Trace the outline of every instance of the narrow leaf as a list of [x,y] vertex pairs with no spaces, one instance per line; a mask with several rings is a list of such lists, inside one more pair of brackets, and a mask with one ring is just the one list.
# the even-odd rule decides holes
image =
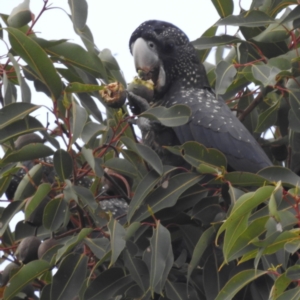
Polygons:
[[9,300],[10,300],[26,286],[35,279],[37,278],[49,270],[50,270],[51,266],[48,262],[41,260],[37,260],[35,261],[29,262],[29,263],[25,265],[10,279],[10,283],[6,288],[4,292],[4,299]]
[[163,107],[163,106],[151,108],[149,109],[145,112],[140,115],[140,116],[145,117],[150,119],[154,119],[160,121],[162,125],[169,127],[174,127],[183,125],[187,123],[191,115],[191,111],[189,107],[185,105],[178,105],[180,104],[172,106],[169,108]]
[[47,87],[51,93],[55,100],[60,96],[62,89],[62,84],[60,78],[55,69],[52,62],[48,57],[44,50],[35,42],[23,33],[17,29],[13,28],[6,28],[9,34],[9,39],[13,49],[36,73],[39,78]]
[[16,121],[23,119],[29,114],[39,108],[41,107],[39,106],[28,103],[19,102],[17,103],[12,103],[9,105],[5,106],[1,109],[0,110],[0,129],[1,129],[15,122]]
[[12,218],[23,208],[24,204],[24,202],[20,201],[13,201],[5,208],[1,215],[0,220],[0,236],[3,236],[4,232],[5,232]]
[[109,266],[112,266],[116,261],[120,254],[123,250],[126,244],[125,239],[126,232],[124,228],[122,227],[118,221],[113,218],[111,218],[108,224],[108,227],[110,234],[111,248],[112,252],[110,264]]
[[215,7],[218,12],[218,13],[221,18],[223,18],[229,15],[233,14],[233,7],[234,9],[233,1],[231,0],[211,0]]
[[69,4],[72,16],[72,19],[74,26],[75,27],[79,29],[83,29],[86,23],[88,11],[88,5],[86,1],[84,0],[69,0],[68,2]]
[[15,69],[20,87],[21,90],[22,102],[25,102],[30,103],[31,99],[31,91],[28,85],[24,79],[21,75],[19,66],[17,62],[11,54],[9,53],[8,55]]
[[56,199],[51,200],[46,206],[44,210],[43,221],[43,223],[44,227],[52,231],[52,232],[55,231],[61,227],[64,221],[68,207],[66,202],[65,200],[60,198],[56,198]]
[[211,242],[213,238],[214,232],[215,234],[215,230],[213,227],[209,227],[201,236],[196,245],[193,251],[192,258],[188,266],[188,270],[187,275],[189,281],[193,270],[197,267],[200,260],[204,252],[208,246]]
[[245,286],[259,277],[268,273],[268,271],[254,270],[246,270],[241,272],[240,272],[231,278],[222,289],[215,300],[230,300]]
[[90,285],[86,290],[84,294],[84,300],[90,300],[109,299],[117,293],[119,289],[133,281],[130,275],[125,275],[121,268],[111,268],[100,274]]
[[158,188],[148,196],[145,200],[145,204],[138,209],[132,219],[132,221],[140,221],[145,219],[150,216],[148,208],[149,206],[154,214],[164,208],[174,206],[181,194],[189,188],[197,183],[202,179],[202,175],[198,175],[193,173],[184,173],[176,175],[166,182],[167,187],[163,186]]
[[220,61],[217,66],[215,71],[216,73],[216,86],[215,86],[217,94],[224,94],[227,90],[227,89],[232,83],[237,72],[234,66],[231,64],[225,61]]
[[245,12],[239,15],[231,15],[224,18],[220,20],[215,24],[219,26],[222,25],[242,26],[249,27],[253,27],[266,26],[267,24],[271,24],[275,22],[272,18],[265,13],[261,11],[257,10],[253,10],[249,12]]
[[64,181],[69,178],[72,173],[73,169],[73,161],[71,157],[67,151],[60,149],[56,151],[54,155],[53,160],[54,167],[56,172],[60,178],[61,181]]
[[59,300],[72,299],[77,296],[84,281],[86,277],[87,269],[88,257],[83,254],[81,255],[77,253],[71,253],[64,258],[61,263],[58,270],[54,275],[51,287],[51,300]]
[[74,100],[72,100],[72,116],[71,120],[72,128],[72,144],[78,139],[81,134],[84,127],[88,118],[87,110],[78,105],[76,101]]
[[163,166],[161,161],[157,153],[155,152],[149,147],[145,145],[135,143],[130,138],[126,137],[122,137],[121,140],[126,146],[129,149],[133,151],[139,155],[146,161],[147,161],[154,170],[160,175],[162,175],[163,170]]
[[157,226],[153,231],[153,235],[150,241],[151,256],[150,271],[150,288],[153,294],[155,292],[162,292],[155,290],[160,281],[167,265],[167,261],[169,250],[171,248],[171,241],[170,232],[163,226],[157,221]]

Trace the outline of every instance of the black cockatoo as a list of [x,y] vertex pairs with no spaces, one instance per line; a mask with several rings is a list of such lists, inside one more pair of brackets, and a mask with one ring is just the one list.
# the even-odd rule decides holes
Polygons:
[[[196,141],[209,148],[216,148],[226,155],[229,167],[238,171],[256,172],[265,167],[272,165],[271,161],[251,134],[231,111],[222,98],[215,95],[209,84],[204,66],[199,60],[193,46],[184,32],[172,24],[164,21],[150,20],[141,24],[132,34],[129,42],[130,50],[133,56],[136,69],[139,73],[141,78],[145,80],[151,79],[154,84],[154,97],[153,102],[159,105],[167,107],[177,104],[184,104],[190,107],[192,114],[187,124],[169,129],[170,137],[168,143],[174,145],[182,144],[188,141]],[[161,135],[156,125],[152,130],[150,122],[143,122],[147,124],[141,131],[149,130],[149,135]],[[156,137],[143,141],[147,144],[161,139]],[[138,102],[132,93],[129,97],[134,98],[131,103],[136,108]]]

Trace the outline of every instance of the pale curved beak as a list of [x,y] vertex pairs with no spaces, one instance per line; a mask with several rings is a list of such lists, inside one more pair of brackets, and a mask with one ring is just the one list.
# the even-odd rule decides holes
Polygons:
[[134,62],[136,70],[141,70],[147,73],[151,71],[159,65],[159,61],[160,61],[157,53],[155,49],[149,47],[149,45],[143,38],[139,38],[132,44],[131,48],[134,59]]
[[156,90],[161,90],[165,86],[166,80],[166,76],[163,65],[159,57],[155,46],[153,42],[148,42],[142,38],[138,38],[131,46],[131,50],[134,58],[135,67],[140,76],[143,80],[147,80],[151,79],[153,81]]

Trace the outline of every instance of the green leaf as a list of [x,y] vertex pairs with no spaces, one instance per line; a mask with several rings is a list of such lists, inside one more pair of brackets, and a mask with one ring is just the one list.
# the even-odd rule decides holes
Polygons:
[[295,265],[290,267],[286,270],[286,277],[291,280],[294,281],[294,280],[298,280],[300,275],[300,267],[299,265]]
[[65,200],[60,198],[55,198],[57,199],[52,199],[46,206],[44,210],[43,219],[43,223],[44,227],[52,231],[52,232],[55,231],[61,227],[64,221],[66,215],[66,211],[68,208],[68,206]]
[[271,24],[262,32],[258,35],[252,39],[258,42],[270,43],[274,43],[286,40],[289,36],[289,32],[285,26],[282,26],[278,24]]
[[[69,40],[66,39],[52,40],[45,40],[45,39],[30,35],[31,39],[35,41],[37,43],[44,49],[61,44]],[[61,68],[56,68],[57,71],[61,72]],[[68,70],[64,69],[66,73],[66,71]],[[33,80],[29,78],[27,78],[30,80]]]
[[87,48],[90,53],[94,53],[98,54],[99,51],[94,43],[94,39],[92,33],[90,29],[86,24],[84,27],[80,29],[75,27],[74,25],[74,28],[75,32],[79,35],[86,48]]
[[[257,219],[250,223],[246,229],[235,239],[235,243],[232,243],[230,246],[228,243],[228,248],[226,256],[226,261],[229,262],[235,259],[237,259],[246,253],[247,253],[257,248],[251,244],[251,241],[256,238],[257,238],[266,231],[265,226],[269,218],[269,216],[265,216]],[[234,224],[229,228],[234,229]],[[228,233],[228,237],[230,237],[229,234],[231,233]],[[233,230],[230,231],[233,232]]]
[[[163,278],[163,274],[167,271],[167,275],[174,261],[173,252],[169,250],[172,250],[170,232],[163,226],[158,221],[156,224],[156,228],[153,229],[153,235],[150,240],[150,257],[151,255],[150,262],[150,289],[152,294],[157,293],[161,293],[164,286],[164,282],[162,282]],[[168,265],[168,259],[172,260],[171,266]],[[170,258],[167,256],[171,254]]]
[[228,259],[231,248],[233,247],[238,240],[240,235],[247,229],[248,223],[248,219],[250,215],[250,211],[246,214],[242,215],[239,219],[235,219],[234,221],[230,222],[230,225],[228,225],[225,232],[224,241],[223,251],[224,255],[224,262],[228,264]]
[[[201,50],[200,50],[196,48],[198,55],[199,58],[202,63],[205,61],[212,49],[213,48],[209,48]],[[218,26],[213,26],[208,29],[202,34],[201,38],[204,37],[214,37],[216,35],[217,27]],[[194,46],[194,41],[192,43]]]
[[50,270],[51,266],[48,262],[41,260],[37,260],[30,262],[22,267],[10,280],[9,284],[6,288],[4,292],[4,299],[9,300],[13,299],[15,295],[19,293],[22,289],[35,279],[37,278],[49,270]]
[[300,102],[300,91],[298,89],[292,88],[294,89],[289,89],[289,99],[291,107],[296,117],[300,120],[299,112]]
[[[197,168],[202,164],[206,164],[209,165],[214,168],[215,167],[222,169],[226,167],[227,163],[225,155],[219,151],[215,149],[209,149],[202,145],[197,142],[191,141],[192,142],[187,142],[185,143],[181,146],[179,148],[183,154],[182,155],[186,161]],[[215,174],[218,170],[214,170]]]
[[231,84],[235,77],[237,72],[233,64],[231,64],[225,61],[220,61],[217,66],[215,71],[216,73],[216,83],[215,87],[217,95],[218,94],[224,94],[227,90],[227,89]]
[[192,299],[196,299],[198,298],[196,292],[192,286],[187,286],[185,283],[181,282],[172,282],[168,280],[167,279],[165,287],[166,291],[166,297],[167,295],[168,299],[177,300]]
[[107,131],[107,127],[101,124],[98,124],[90,121],[85,124],[81,134],[81,137],[85,144],[88,144],[90,140],[94,137],[103,133]]
[[61,181],[64,181],[70,177],[72,173],[73,169],[73,161],[69,153],[62,149],[59,149],[54,153],[53,162],[55,170],[59,177]]
[[136,175],[137,170],[136,169],[129,161],[124,159],[118,158],[113,158],[106,161],[104,165],[108,168],[113,170],[117,172],[118,173],[122,174],[131,178],[134,178]]
[[99,162],[99,159],[101,158],[95,158],[91,149],[86,149],[88,148],[83,147],[81,151],[83,155],[86,160],[97,176],[101,178],[104,174],[104,171],[101,166]]
[[101,260],[104,256],[110,249],[110,242],[107,238],[101,237],[103,238],[97,238],[93,239],[87,238],[84,239],[84,243],[88,246],[97,258]]
[[154,214],[164,208],[174,206],[181,194],[189,188],[194,185],[202,179],[202,175],[198,175],[193,173],[185,173],[176,175],[169,180],[166,180],[166,182],[155,190],[149,195],[146,198],[143,205],[135,211],[135,213],[131,221],[140,221],[145,219],[150,216],[148,209],[149,206]]
[[94,211],[98,208],[98,204],[95,200],[95,198],[92,192],[88,189],[84,187],[78,186],[73,186],[74,190],[79,198],[80,198],[82,202],[84,207],[87,206],[90,208],[91,208],[92,212],[96,212]]
[[219,235],[226,229],[242,217],[250,212],[256,207],[260,204],[262,203],[270,197],[275,188],[276,187],[269,186],[265,186],[260,188],[254,192],[250,192],[243,195],[238,199],[233,207],[230,215],[225,222],[226,223],[223,223],[218,232],[216,239],[218,239]]
[[283,294],[283,293],[290,284],[291,282],[291,280],[287,278],[286,273],[284,273],[280,275],[276,278],[274,285],[274,287],[271,292],[271,296],[275,299],[278,299],[279,296]]
[[[265,250],[264,249],[263,254],[271,254],[276,252],[283,248],[285,244],[290,242],[296,239],[299,239],[299,235],[297,233],[289,231],[283,231],[282,233],[278,235],[276,239],[274,241],[270,241],[267,246]],[[293,220],[291,220],[291,225],[293,225]],[[256,244],[258,245],[260,244],[258,241],[258,244],[253,242],[256,246]],[[273,235],[276,236],[276,234]]]
[[62,257],[74,249],[74,247],[80,243],[84,238],[92,232],[92,228],[83,228],[76,236],[72,237],[65,242],[65,245],[57,251],[56,262],[56,263],[60,261]]
[[174,105],[169,108],[168,108],[161,106],[148,109],[148,110],[140,115],[141,117],[145,117],[150,119],[154,119],[160,121],[162,125],[169,127],[175,127],[183,125],[187,123],[191,115],[191,110],[188,106],[179,104],[178,105]]
[[36,192],[30,201],[30,202],[27,206],[26,204],[25,215],[25,220],[27,220],[29,219],[31,215],[43,200],[48,194],[51,190],[51,185],[48,183],[41,183],[43,184],[39,185]]
[[98,78],[102,78],[107,83],[107,75],[104,67],[100,59],[94,53],[90,53],[85,50],[80,46],[76,44],[67,42],[61,44],[47,48],[47,53],[56,58],[67,65],[75,66],[85,71]]
[[14,200],[23,200],[32,195],[36,190],[36,186],[38,186],[39,185],[43,175],[43,168],[42,164],[38,164],[34,166],[33,166],[20,182],[15,192],[14,196]]
[[81,29],[84,28],[86,23],[88,12],[88,5],[86,1],[84,0],[68,0],[68,4],[69,4],[72,16],[72,20],[75,28]]
[[249,283],[262,276],[268,273],[268,271],[256,270],[247,270],[240,272],[231,278],[222,289],[215,300],[231,300],[237,293],[239,291],[245,286]]
[[53,150],[49,147],[43,144],[39,143],[34,143],[36,144],[29,144],[23,147],[19,150],[12,152],[7,155],[5,155],[1,161],[1,163],[6,163],[22,161],[38,159],[39,158],[43,158],[49,156],[53,154]]
[[295,187],[300,185],[300,177],[290,170],[289,169],[278,166],[274,166],[272,167],[268,167],[263,169],[256,174],[259,175],[265,178],[271,182],[275,182],[282,181],[282,185],[284,186]]
[[129,208],[127,215],[127,219],[129,223],[130,222],[132,217],[137,209],[138,209],[143,202],[145,198],[148,194],[154,187],[159,181],[162,178],[153,170],[151,170],[140,182],[130,203]]
[[21,201],[13,201],[5,208],[1,215],[0,222],[0,235],[3,236],[4,232],[5,232],[11,220],[23,207],[25,203]]
[[73,98],[72,103],[72,115],[71,120],[72,128],[71,126],[72,132],[72,137],[71,141],[73,145],[77,139],[81,134],[84,127],[88,118],[87,110],[78,105],[76,101]]
[[293,241],[288,242],[284,245],[284,249],[288,252],[292,254],[294,254],[299,248],[300,250],[300,241],[298,240]]
[[218,26],[223,25],[242,26],[249,27],[253,27],[266,26],[267,24],[271,24],[275,22],[272,18],[263,12],[261,11],[256,10],[255,12],[254,10],[249,12],[245,12],[239,15],[231,15],[224,18],[220,20],[215,24]]
[[119,289],[129,284],[132,280],[131,275],[125,275],[121,268],[112,268],[103,272],[89,285],[84,294],[84,300],[90,300],[109,299],[117,293]]
[[3,99],[4,105],[5,106],[16,102],[17,94],[16,88],[14,84],[9,80],[7,75],[6,72],[3,72],[3,79],[4,95]]
[[107,70],[109,74],[108,74],[110,81],[115,81],[119,82],[125,87],[127,84],[124,78],[124,76],[121,70],[117,61],[109,49],[103,49],[98,56],[100,56],[99,57]]
[[294,20],[299,18],[300,11],[300,7],[298,4],[286,17],[281,20],[280,24],[283,24]]
[[207,247],[208,247],[212,240],[215,233],[215,231],[214,227],[210,227],[204,231],[197,243],[193,251],[192,257],[190,262],[188,266],[187,278],[189,282],[193,270],[198,266],[199,262]]
[[225,180],[230,182],[232,185],[237,186],[264,186],[272,183],[272,182],[263,177],[256,174],[244,172],[230,172],[226,174],[225,173],[224,178]]
[[144,292],[146,291],[149,285],[149,272],[147,266],[145,262],[139,258],[133,257],[130,254],[128,250],[127,250],[125,251],[124,252],[124,259],[125,265],[133,279]]
[[127,148],[133,151],[139,155],[148,163],[149,163],[152,168],[160,175],[162,175],[163,170],[163,166],[161,161],[157,153],[155,152],[149,147],[145,145],[135,143],[133,140],[127,137],[123,136],[120,140],[124,143]]
[[66,185],[63,191],[64,197],[64,198],[68,203],[71,200],[75,200],[78,204],[78,198],[76,193],[74,189],[74,187],[70,180],[66,179],[68,180],[65,180],[65,183]]
[[82,285],[86,277],[87,269],[88,258],[85,254],[71,253],[64,258],[61,263],[58,270],[55,274],[52,281],[51,290],[51,300],[59,300],[72,299],[77,296]]
[[222,36],[205,37],[201,37],[192,42],[193,46],[198,50],[209,49],[215,46],[219,46],[224,45],[233,44],[242,42],[242,40],[234,36],[226,35],[220,35]]
[[45,84],[52,95],[53,98],[56,99],[61,95],[62,89],[62,84],[60,78],[55,69],[52,62],[48,57],[44,50],[35,42],[27,36],[17,29],[11,28],[6,28],[9,34],[9,39],[13,49],[35,72],[40,80]]
[[233,12],[234,5],[232,0],[211,0],[215,7],[218,12],[219,16],[222,18],[223,18],[234,13]]
[[31,91],[28,85],[21,74],[20,75],[20,70],[19,66],[17,62],[11,54],[9,52],[8,56],[14,67],[15,71],[17,75],[19,85],[21,90],[22,102],[25,102],[30,103],[31,99]]
[[46,130],[43,126],[37,119],[30,116],[29,115],[26,119],[22,120],[15,121],[15,122],[7,126],[2,129],[0,129],[0,144],[1,144],[9,140],[25,134],[30,133],[37,131],[42,131]]
[[27,115],[41,107],[41,106],[34,105],[29,103],[19,102],[17,103],[12,103],[3,107],[0,111],[0,129],[2,129],[11,124],[19,120],[24,119]]
[[286,291],[279,296],[279,297],[275,299],[278,300],[285,300],[289,299],[290,300],[294,300],[299,299],[300,295],[300,287],[297,287]]
[[270,67],[267,65],[263,65],[253,64],[251,70],[253,75],[255,79],[262,83],[264,86],[265,87],[271,85],[269,86],[274,86],[276,83],[277,82],[276,77],[279,72],[280,74],[280,69],[279,69],[275,67]]
[[0,181],[0,197],[4,194],[9,186],[11,181],[12,175],[8,175],[6,176],[1,178]]
[[123,250],[125,246],[126,242],[125,241],[125,237],[126,233],[124,228],[122,227],[118,221],[111,217],[109,222],[107,226],[109,230],[110,235],[111,247],[112,252],[111,259],[109,267],[111,267],[116,261],[120,254]]

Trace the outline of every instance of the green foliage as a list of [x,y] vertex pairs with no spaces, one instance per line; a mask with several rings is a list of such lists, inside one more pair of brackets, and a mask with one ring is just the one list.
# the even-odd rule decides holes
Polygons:
[[[0,116],[0,141],[4,154],[0,162],[0,196],[9,198],[6,207],[0,210],[0,222],[1,250],[4,254],[2,262],[13,259],[17,267],[10,271],[9,282],[0,275],[3,286],[0,290],[1,299],[25,299],[24,294],[35,299],[214,299],[298,299],[300,278],[299,265],[300,233],[299,229],[300,177],[300,93],[299,50],[300,4],[295,1],[253,1],[250,10],[233,16],[233,0],[212,1],[221,19],[193,43],[207,70],[210,82],[249,130],[259,141],[274,164],[256,174],[226,171],[226,159],[223,154],[192,141],[173,147],[166,147],[172,154],[181,156],[191,167],[187,169],[164,165],[155,151],[137,141],[126,105],[116,109],[107,106],[100,93],[110,82],[126,83],[117,62],[108,49],[99,52],[94,44],[92,34],[86,24],[88,8],[85,0],[69,0],[71,16],[67,16],[86,48],[65,40],[50,41],[39,37],[33,32],[36,21],[31,19],[29,1],[25,1],[13,10],[10,16],[1,14],[1,25],[8,34],[7,62],[0,65],[2,90]],[[172,127],[187,123],[191,110],[182,104],[167,109],[154,107],[143,113],[142,117]],[[19,242],[33,235],[42,241],[52,240],[39,258],[25,264],[17,260],[16,249]],[[28,81],[33,81],[36,90],[44,93],[53,100],[48,111],[53,115],[55,122],[48,124],[35,118],[41,107],[30,103],[33,96]],[[37,131],[42,142],[30,141],[16,148],[16,139]],[[238,33],[234,36],[226,35],[215,36],[217,29],[228,25],[236,27]],[[13,229],[9,226],[12,220],[22,210],[25,217]],[[216,49],[216,65],[205,61],[214,45]],[[109,205],[121,202],[119,216]],[[48,8],[46,0],[41,16]]]

